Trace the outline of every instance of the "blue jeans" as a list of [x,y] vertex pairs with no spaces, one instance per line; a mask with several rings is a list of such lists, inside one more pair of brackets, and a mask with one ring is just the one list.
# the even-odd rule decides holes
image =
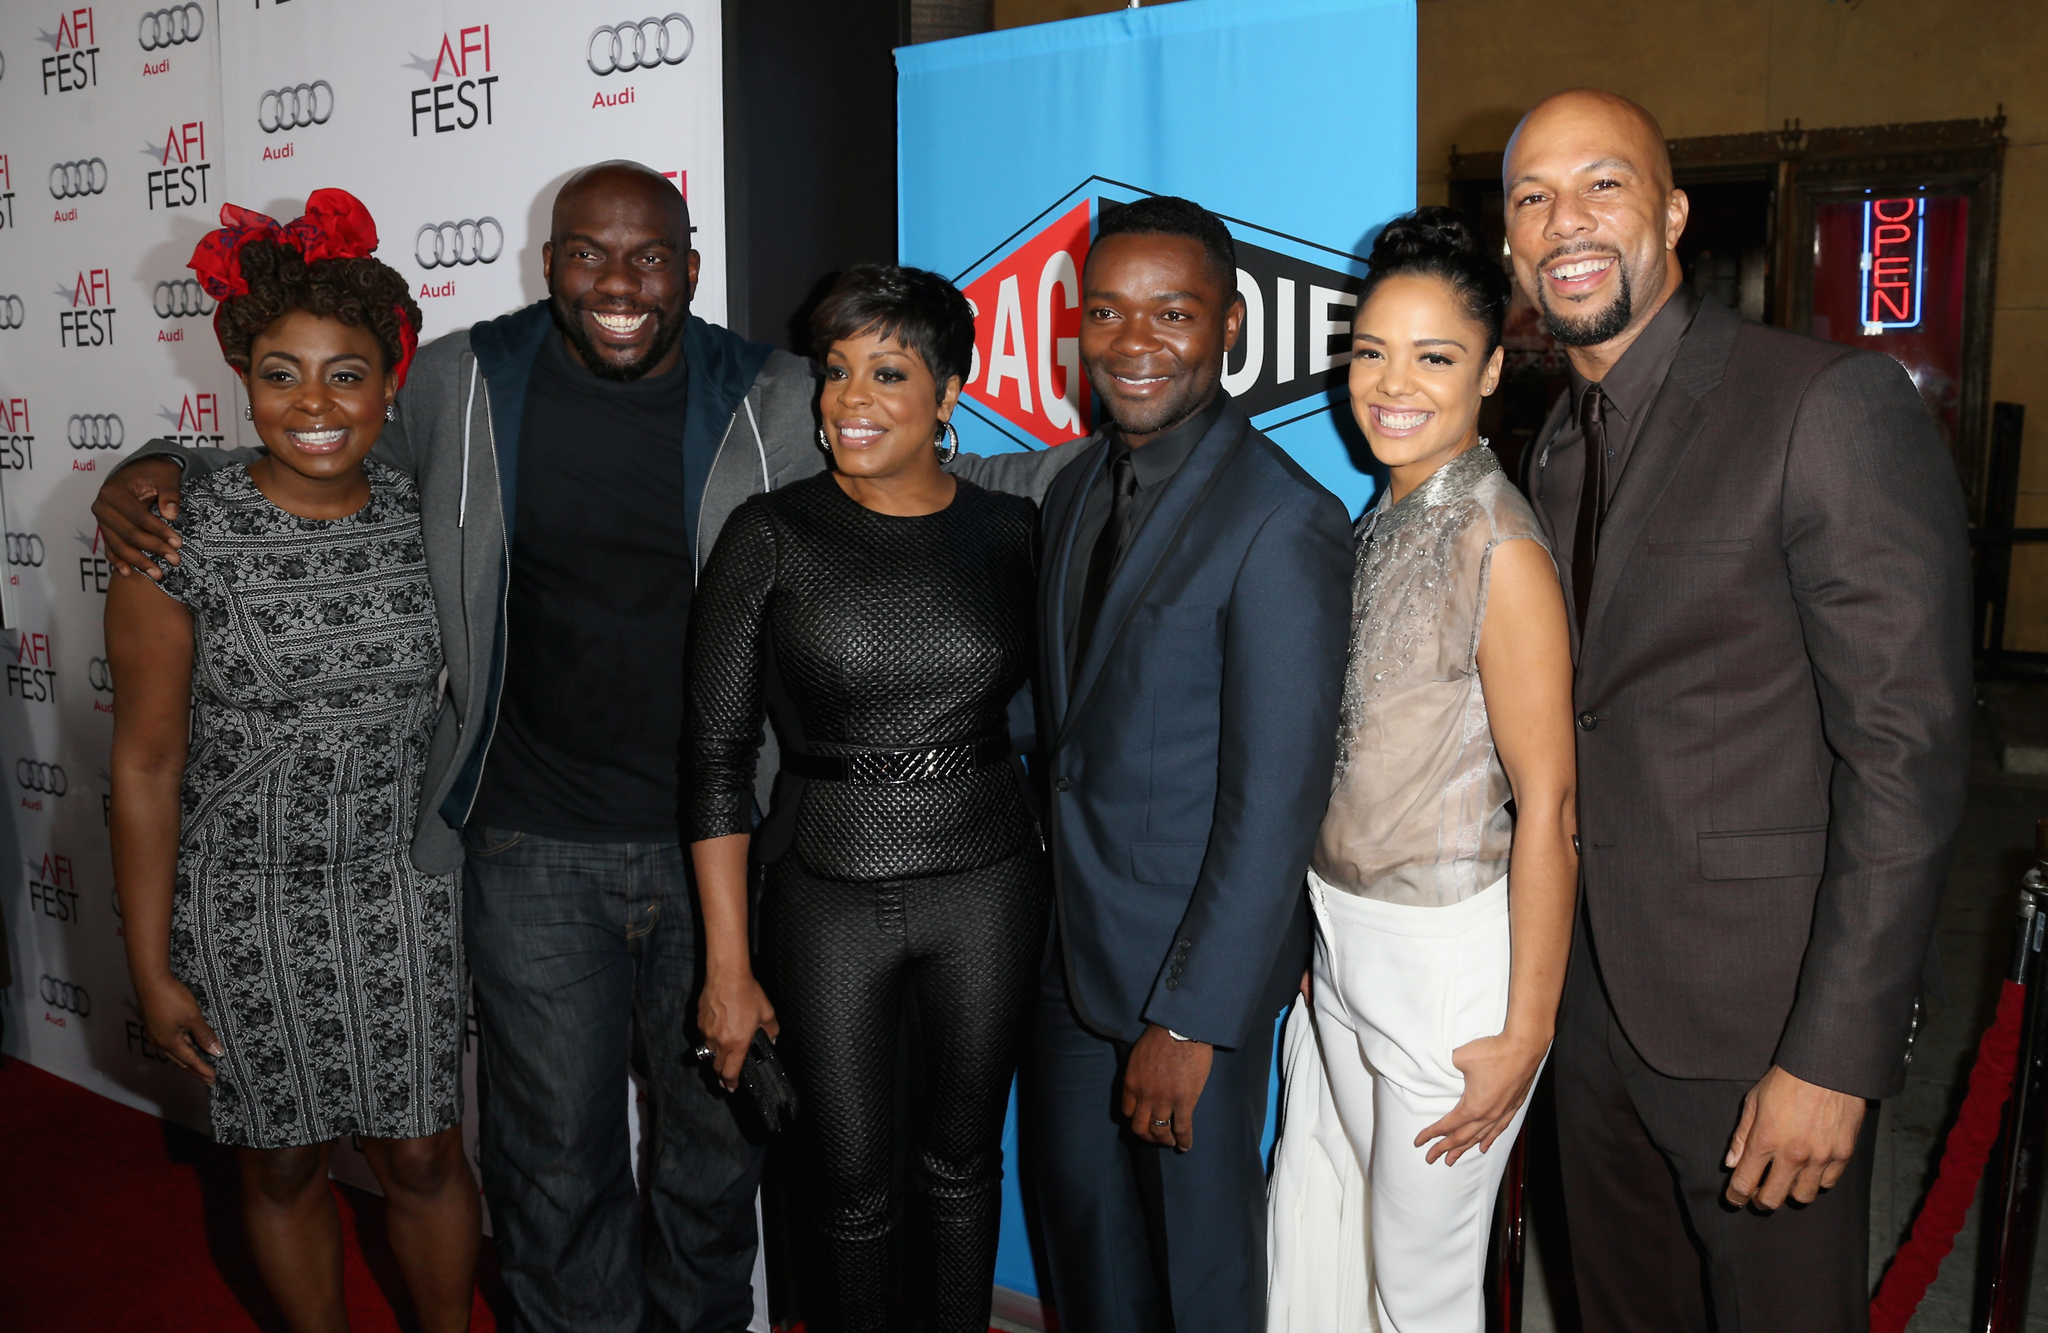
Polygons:
[[[747,1328],[753,1314],[751,1276],[757,1243],[754,1208],[763,1150],[745,1138],[727,1100],[692,1055],[699,957],[684,850],[678,843],[579,843],[473,826],[466,832],[465,927],[482,1037],[479,1077],[482,1177],[516,1330],[592,1333],[716,1333]],[[628,1156],[626,1095],[629,1060],[643,1071],[649,1092],[645,1230]]]

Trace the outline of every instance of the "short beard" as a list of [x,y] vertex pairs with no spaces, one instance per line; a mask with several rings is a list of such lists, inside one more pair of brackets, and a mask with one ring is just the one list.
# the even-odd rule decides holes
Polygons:
[[1575,319],[1550,307],[1540,271],[1535,285],[1545,329],[1558,344],[1568,347],[1584,347],[1600,345],[1612,340],[1626,330],[1633,318],[1632,286],[1628,269],[1618,255],[1615,262],[1620,271],[1618,293],[1605,309],[1595,314]]
[[655,334],[646,352],[638,358],[623,364],[608,360],[601,352],[581,322],[580,311],[553,303],[557,324],[578,353],[584,365],[597,377],[614,382],[631,382],[645,376],[666,356],[680,338],[687,319],[669,320],[660,309],[651,310],[651,316],[656,324]]
[[1221,366],[1212,373],[1191,376],[1187,394],[1156,404],[1156,422],[1128,422],[1115,419],[1111,400],[1100,386],[1091,383],[1097,405],[1120,435],[1138,435],[1157,436],[1175,428],[1196,416],[1214,397],[1220,385]]

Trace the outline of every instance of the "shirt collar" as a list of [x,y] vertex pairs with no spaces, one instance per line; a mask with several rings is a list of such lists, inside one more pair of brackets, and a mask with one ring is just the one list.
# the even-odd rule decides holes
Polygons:
[[1140,490],[1146,490],[1171,479],[1218,419],[1230,395],[1220,387],[1211,402],[1192,417],[1140,447],[1133,450],[1124,443],[1120,432],[1111,430],[1111,462],[1122,451],[1131,455],[1135,477]]
[[[1678,348],[1698,309],[1699,299],[1689,286],[1680,285],[1657,312],[1599,385],[1612,409],[1631,422],[1654,400]],[[1569,372],[1575,410],[1592,384],[1572,368]]]

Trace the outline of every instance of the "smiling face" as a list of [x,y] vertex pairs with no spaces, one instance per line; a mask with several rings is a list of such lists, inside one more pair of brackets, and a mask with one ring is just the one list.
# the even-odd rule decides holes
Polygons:
[[1496,388],[1504,355],[1498,346],[1487,353],[1487,329],[1467,312],[1465,301],[1449,283],[1425,274],[1398,274],[1379,282],[1358,312],[1354,325],[1354,353],[1348,375],[1353,412],[1377,459],[1394,470],[1395,494],[1401,495],[1453,457],[1476,444],[1479,403]]
[[608,164],[585,171],[563,187],[554,206],[551,238],[543,247],[544,271],[557,320],[577,361],[602,378],[625,381],[672,370],[680,358],[680,340],[699,270],[699,256],[689,246],[687,207],[675,186],[658,175],[632,164]]
[[330,481],[355,471],[380,435],[397,387],[384,366],[384,354],[374,334],[367,328],[293,309],[272,322],[250,344],[250,368],[245,380],[254,428],[275,463],[314,481]]
[[941,470],[934,441],[956,407],[963,381],[955,375],[941,389],[921,356],[893,337],[866,331],[833,342],[827,353],[820,404],[821,417],[838,472],[861,479],[891,478]]
[[1548,332],[1566,347],[1598,347],[1640,329],[1681,280],[1675,247],[1687,219],[1687,196],[1671,187],[1668,155],[1655,122],[1633,104],[1607,94],[1583,91],[1551,97],[1526,117],[1511,140],[1504,166],[1507,236],[1517,279],[1542,311]]
[[1222,282],[1200,241],[1172,234],[1115,234],[1093,247],[1086,261],[1079,353],[1097,400],[1130,446],[1140,446],[1198,413],[1217,393],[1227,351],[1237,343],[1245,308],[1233,288]]

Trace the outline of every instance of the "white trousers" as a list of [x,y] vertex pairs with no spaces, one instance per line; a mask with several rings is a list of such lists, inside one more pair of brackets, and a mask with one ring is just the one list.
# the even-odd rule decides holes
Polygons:
[[1313,1006],[1296,1004],[1283,1044],[1284,1118],[1269,1190],[1269,1333],[1484,1333],[1483,1275],[1496,1193],[1528,1106],[1487,1152],[1468,1151],[1455,1166],[1427,1163],[1414,1138],[1458,1104],[1465,1082],[1450,1058],[1455,1047],[1504,1029],[1509,991],[1509,926],[1506,878],[1460,904],[1431,908],[1389,904],[1330,889],[1311,871],[1309,889],[1319,926],[1313,969]]

